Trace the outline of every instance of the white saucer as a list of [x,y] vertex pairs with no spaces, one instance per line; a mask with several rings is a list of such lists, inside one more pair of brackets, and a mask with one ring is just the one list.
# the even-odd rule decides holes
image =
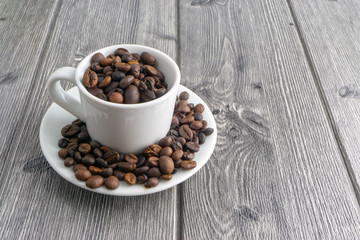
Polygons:
[[[159,192],[172,187],[186,180],[202,168],[209,159],[216,145],[217,133],[216,123],[211,111],[201,98],[184,86],[180,85],[179,87],[178,94],[183,91],[187,91],[190,96],[188,102],[196,104],[201,103],[206,107],[202,117],[208,122],[208,127],[214,128],[214,133],[206,138],[205,143],[200,147],[200,151],[195,154],[195,159],[197,163],[197,167],[191,170],[184,170],[180,169],[177,173],[173,175],[173,180],[167,181],[160,179],[158,186],[146,189],[142,184],[138,184],[131,186],[123,181],[120,181],[120,185],[118,189],[114,190],[108,190],[103,186],[96,189],[91,189],[86,187],[85,183],[76,179],[72,167],[65,167],[62,159],[58,157],[59,148],[57,144],[59,139],[62,137],[60,132],[62,127],[72,122],[76,118],[56,104],[54,102],[48,109],[42,120],[40,128],[40,144],[44,155],[51,166],[58,174],[68,181],[87,190],[104,194],[122,196],[129,196],[144,195]],[[74,87],[68,91],[70,93],[75,97],[79,98],[79,93],[77,87]]]

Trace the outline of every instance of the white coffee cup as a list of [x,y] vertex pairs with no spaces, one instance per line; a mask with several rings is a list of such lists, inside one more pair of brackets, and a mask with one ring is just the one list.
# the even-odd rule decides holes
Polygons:
[[[90,54],[81,61],[77,68],[69,67],[60,68],[50,75],[47,84],[47,89],[53,101],[78,118],[86,122],[87,128],[91,137],[104,145],[123,153],[138,153],[144,150],[145,147],[155,143],[167,134],[170,127],[178,88],[180,83],[180,71],[176,63],[166,54],[158,50],[148,47],[140,45],[115,45],[100,49]],[[134,104],[118,104],[102,100],[94,96],[87,91],[82,82],[83,76],[86,70],[90,65],[90,60],[94,53],[100,52],[105,56],[113,54],[117,48],[126,48],[132,53],[137,53],[148,52],[156,58],[156,67],[163,72],[166,82],[168,86],[167,93],[159,98],[149,102]],[[80,94],[80,101],[69,94],[60,86],[60,80],[65,80],[76,84]]]

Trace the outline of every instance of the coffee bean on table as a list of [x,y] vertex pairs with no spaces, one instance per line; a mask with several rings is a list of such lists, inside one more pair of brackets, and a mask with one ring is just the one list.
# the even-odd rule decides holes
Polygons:
[[188,170],[195,168],[197,164],[196,163],[195,161],[185,160],[187,161],[182,161],[181,166],[183,169]]
[[75,162],[74,158],[68,157],[64,160],[64,165],[67,167],[73,166]]
[[89,170],[85,169],[80,169],[75,172],[75,176],[78,180],[83,181],[85,181],[92,176],[91,172]]
[[62,159],[64,159],[68,157],[69,155],[69,150],[67,149],[60,149],[58,152],[58,156]]
[[89,177],[86,181],[86,186],[93,189],[96,188],[97,188],[103,185],[104,183],[104,178],[102,176],[98,175],[96,175]]
[[144,186],[147,188],[156,187],[159,183],[159,179],[155,177],[151,177],[153,178],[149,178],[147,182],[146,182]]
[[175,150],[171,156],[174,161],[181,159],[184,153],[183,150],[176,150],[176,152]]
[[106,178],[113,175],[113,171],[115,171],[111,168],[103,168],[100,174],[102,176],[105,178]]
[[130,173],[126,173],[124,178],[125,182],[129,184],[130,185],[134,185],[136,182],[136,176],[132,173],[128,172]]
[[136,164],[138,161],[138,159],[136,155],[132,154],[126,154],[125,157],[125,161],[129,163]]
[[79,126],[74,124],[69,124],[62,128],[61,133],[63,137],[65,137],[70,138],[76,135],[80,130]]
[[172,172],[174,168],[174,163],[172,159],[170,157],[166,156],[161,156],[159,159],[159,165],[160,169],[163,174],[168,174],[172,173]]
[[107,178],[105,182],[105,187],[112,190],[117,189],[119,186],[119,182],[118,178],[114,176],[111,176]]

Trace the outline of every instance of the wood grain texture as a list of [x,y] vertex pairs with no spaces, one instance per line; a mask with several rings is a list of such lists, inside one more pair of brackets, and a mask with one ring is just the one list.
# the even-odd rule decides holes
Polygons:
[[[27,105],[29,96],[29,91],[32,87],[32,82],[35,81],[34,76],[37,69],[44,46],[58,5],[56,0],[49,1],[41,0],[34,0],[26,1],[20,6],[16,1],[6,0],[0,1],[0,30],[1,34],[0,41],[0,119],[0,156],[1,162],[5,161],[10,146],[13,140],[13,134],[21,123],[22,117]],[[4,165],[1,165],[2,170]]]
[[212,157],[205,167],[182,186],[182,239],[360,239],[359,206],[340,152],[324,109],[296,30],[290,23],[294,23],[286,1],[228,1],[224,0],[204,1],[180,0],[180,49],[182,77],[183,84],[189,87],[200,95],[213,109],[218,126],[218,144]]
[[[102,47],[122,43],[136,43],[148,45],[159,49],[176,59],[176,2],[167,0],[142,2],[133,0],[125,1],[81,1],[63,0],[56,21],[35,76],[17,87],[24,95],[28,90],[27,107],[24,111],[23,117],[15,133],[5,132],[2,138],[14,139],[11,145],[5,146],[10,148],[7,158],[2,160],[3,170],[0,174],[2,182],[0,186],[1,199],[0,204],[0,239],[174,239],[177,233],[177,192],[175,188],[156,194],[140,197],[115,197],[96,194],[79,188],[67,182],[52,170],[42,155],[38,138],[40,122],[51,101],[47,94],[45,87],[46,79],[55,69],[65,66],[75,66],[87,54]],[[8,117],[13,120],[20,116],[20,112]],[[42,9],[41,5],[34,4],[34,8]],[[26,89],[24,85],[33,87]],[[34,67],[31,63],[28,67]]]
[[297,20],[300,34],[303,39],[305,47],[309,54],[309,60],[314,66],[314,71],[325,101],[332,114],[334,130],[339,137],[350,173],[354,181],[356,188],[360,195],[360,150],[359,146],[360,140],[360,85],[359,81],[360,77],[360,30],[359,26],[360,22],[360,1],[300,1],[291,1],[290,5]]

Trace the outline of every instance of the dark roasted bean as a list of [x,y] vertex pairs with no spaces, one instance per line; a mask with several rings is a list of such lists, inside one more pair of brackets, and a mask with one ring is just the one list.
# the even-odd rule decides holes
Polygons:
[[138,162],[136,164],[137,169],[138,168],[143,166],[145,164],[146,160],[145,156],[141,155],[139,155],[138,158]]
[[103,156],[103,159],[109,164],[115,163],[119,161],[120,160],[120,156],[118,152],[114,151],[110,151],[106,152]]
[[84,154],[88,154],[91,150],[91,148],[90,144],[84,143],[83,143],[79,145],[78,149],[80,153],[86,155]]
[[104,168],[101,173],[101,175],[105,178],[109,177],[109,176],[113,175],[114,170],[111,168]]
[[67,149],[63,148],[65,149],[60,149],[58,152],[58,156],[62,159],[64,159],[68,157],[69,155],[69,149]]
[[78,150],[77,153],[76,151],[74,155],[74,159],[77,163],[81,162],[82,155],[81,154]]
[[134,174],[138,176],[138,175],[145,174],[149,171],[150,168],[147,166],[142,166],[142,167],[134,169],[133,172]]
[[73,167],[73,171],[75,172],[81,169],[86,169],[88,168],[84,165],[80,163],[81,164],[77,164]]
[[117,167],[121,170],[125,172],[129,172],[135,169],[136,165],[134,164],[133,164],[126,162],[119,162],[118,164],[117,162]]
[[158,178],[154,177],[150,178],[149,178],[147,182],[146,182],[144,186],[147,188],[156,187],[159,183],[159,182]]
[[125,74],[123,72],[119,71],[114,71],[112,75],[112,80],[118,82],[123,78],[125,77]]
[[129,163],[136,164],[138,161],[138,159],[136,155],[132,154],[126,154],[125,157],[125,161]]
[[108,167],[108,163],[103,159],[101,157],[97,157],[95,160],[96,165],[103,168],[107,168]]
[[126,173],[122,171],[118,170],[114,170],[113,175],[119,179],[120,180],[124,180],[125,175]]
[[137,182],[141,184],[145,183],[148,179],[148,177],[144,174],[137,176]]
[[126,173],[124,178],[125,182],[129,184],[130,185],[134,185],[136,182],[136,176],[132,173]]
[[93,189],[96,188],[97,188],[103,185],[104,183],[104,178],[102,176],[98,175],[93,175],[95,176],[92,176],[86,180],[86,186]]
[[61,133],[63,137],[70,138],[76,135],[80,130],[79,126],[74,124],[69,124],[62,128]]
[[193,116],[196,121],[200,121],[203,120],[203,115],[201,113],[197,112],[196,111],[193,115]]
[[84,165],[88,166],[96,164],[95,163],[95,159],[94,155],[90,154],[86,154],[82,159],[81,161]]
[[138,103],[140,99],[140,95],[139,91],[137,87],[133,85],[131,85],[127,87],[124,94],[125,99],[125,103],[130,104],[134,104]]
[[160,177],[161,175],[160,169],[156,167],[153,167],[149,170],[148,170],[146,174],[149,178],[154,177]]
[[101,158],[103,155],[102,151],[98,148],[97,148],[93,150],[93,152],[96,156]]
[[166,147],[170,146],[173,141],[171,137],[169,136],[167,136],[159,140],[158,144],[162,147]]
[[188,92],[184,92],[186,91],[182,92],[181,92],[179,96],[179,99],[182,100],[188,100],[189,96]]
[[181,159],[177,159],[179,160],[174,160],[174,167],[176,168],[180,168],[181,166],[181,164],[183,160]]
[[103,54],[101,53],[95,53],[91,58],[90,62],[92,63],[97,62],[99,62],[105,58]]
[[154,57],[150,54],[147,52],[143,52],[141,55],[141,59],[143,62],[145,64],[153,66],[155,65],[156,61],[155,57]]
[[158,167],[159,165],[159,158],[157,157],[149,157],[149,158],[146,163],[149,167]]
[[75,162],[74,158],[68,157],[64,160],[64,165],[67,167],[73,166]]
[[189,125],[182,125],[179,129],[179,133],[181,137],[183,137],[188,141],[192,140],[193,136],[193,132],[190,128]]
[[107,178],[104,185],[105,185],[106,188],[113,190],[118,188],[119,186],[119,182],[118,178],[114,176],[111,176]]
[[174,164],[173,160],[170,157],[166,156],[161,156],[159,159],[159,167],[162,173],[164,174],[168,174],[172,173],[172,172],[174,168]]
[[201,131],[198,135],[199,140],[199,144],[204,144],[206,139],[206,137],[204,133],[202,132]]
[[197,104],[194,109],[194,113],[195,112],[203,113],[205,108],[204,105],[200,104]]
[[182,161],[181,166],[183,169],[188,170],[195,168],[196,166],[197,165],[195,161]]
[[66,148],[67,144],[68,144],[68,140],[65,138],[61,138],[58,142],[58,146],[61,148]]
[[183,155],[183,159],[187,160],[191,160],[194,159],[195,155],[193,152],[184,152]]
[[75,172],[75,176],[78,180],[83,181],[85,181],[92,176],[91,172],[89,170],[85,169],[80,169]]
[[93,166],[89,166],[89,171],[93,174],[100,174],[103,170],[100,168]]
[[117,48],[119,49],[115,50],[115,55],[118,56],[122,57],[124,54],[128,54],[129,52],[127,49],[123,48]]
[[201,130],[203,131],[201,132],[205,134],[205,136],[210,136],[214,131],[214,129],[212,128],[206,128],[205,130]]

